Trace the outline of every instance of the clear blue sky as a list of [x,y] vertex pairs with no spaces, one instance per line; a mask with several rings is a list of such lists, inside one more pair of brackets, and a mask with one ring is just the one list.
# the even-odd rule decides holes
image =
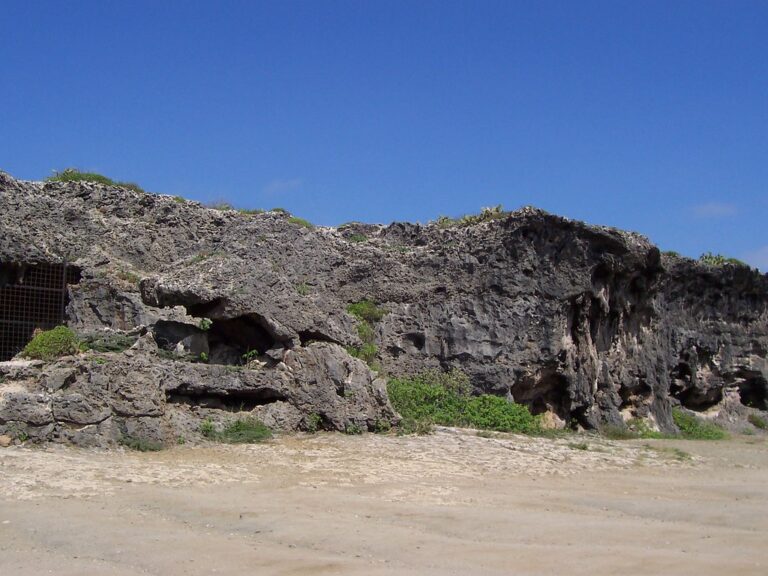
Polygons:
[[531,204],[565,216],[642,232],[664,248],[695,256],[709,250],[742,258],[768,272],[768,1],[444,1],[210,1],[4,1],[0,31],[0,168],[22,179],[43,179],[55,169],[73,166],[140,183],[147,190],[209,201],[223,198],[240,207],[284,207],[319,224],[333,225],[348,221],[430,220],[441,214],[457,215],[500,203],[509,209]]

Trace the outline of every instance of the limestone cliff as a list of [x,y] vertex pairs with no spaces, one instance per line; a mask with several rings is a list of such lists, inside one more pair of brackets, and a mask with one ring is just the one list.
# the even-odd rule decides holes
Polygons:
[[[396,419],[386,397],[384,374],[404,375],[430,368],[461,368],[479,391],[504,395],[568,425],[594,428],[636,417],[646,418],[663,430],[674,430],[669,409],[676,403],[739,424],[750,409],[768,409],[768,277],[743,266],[712,267],[683,258],[664,256],[644,237],[610,228],[591,226],[526,207],[497,219],[465,226],[433,224],[347,225],[336,228],[308,228],[280,211],[252,214],[206,208],[192,201],[89,183],[24,183],[0,172],[0,260],[4,268],[67,263],[78,275],[67,287],[65,321],[83,335],[124,334],[137,342],[125,352],[107,353],[99,365],[94,354],[61,359],[56,364],[0,364],[0,427],[21,426],[35,437],[97,443],[134,430],[168,441],[199,426],[199,420],[252,411],[273,426],[297,430],[318,422],[327,429],[371,429]],[[344,348],[361,346],[357,319],[347,311],[349,303],[372,300],[387,313],[373,325],[380,372],[373,372]]]

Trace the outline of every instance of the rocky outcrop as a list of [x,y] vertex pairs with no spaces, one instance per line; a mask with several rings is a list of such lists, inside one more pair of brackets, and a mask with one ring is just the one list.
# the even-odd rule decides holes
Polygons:
[[[181,199],[86,183],[23,183],[0,173],[0,263],[70,263],[79,269],[79,282],[68,287],[67,323],[81,333],[142,333],[140,349],[111,353],[108,364],[96,365],[85,357],[70,358],[58,365],[6,370],[0,410],[0,429],[25,423],[46,438],[79,441],[65,430],[95,429],[94,437],[113,439],[141,421],[141,432],[166,441],[199,428],[200,418],[255,412],[268,423],[287,430],[305,428],[310,415],[328,429],[366,429],[393,418],[379,374],[404,375],[432,368],[465,370],[477,391],[498,394],[523,403],[552,420],[589,429],[640,417],[664,430],[672,431],[671,406],[678,404],[739,426],[749,411],[767,409],[768,277],[741,265],[714,267],[663,254],[643,236],[565,219],[529,208],[468,226],[435,224],[349,225],[338,228],[305,228],[280,212],[249,214],[211,209]],[[346,311],[349,304],[363,300],[373,301],[387,313],[373,325],[380,371],[374,372],[344,350],[361,345],[357,319]],[[68,382],[53,389],[46,382]],[[78,376],[61,376],[70,367]]]

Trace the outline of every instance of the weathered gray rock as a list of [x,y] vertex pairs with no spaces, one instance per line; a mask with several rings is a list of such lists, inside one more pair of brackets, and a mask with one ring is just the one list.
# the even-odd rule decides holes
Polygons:
[[[148,329],[131,349],[106,356],[106,364],[80,357],[63,366],[7,370],[6,382],[54,396],[52,418],[67,413],[72,425],[92,426],[81,437],[102,434],[109,441],[129,433],[142,433],[166,441],[193,435],[204,417],[222,422],[246,411],[281,429],[305,428],[319,419],[327,429],[373,428],[380,419],[394,420],[382,379],[345,351],[344,346],[359,346],[358,321],[346,311],[348,304],[369,298],[388,312],[374,327],[380,363],[387,374],[404,375],[432,368],[465,370],[477,391],[497,394],[525,403],[557,426],[621,425],[629,417],[649,418],[663,430],[672,430],[671,407],[677,403],[692,410],[742,415],[725,405],[734,401],[755,411],[768,409],[768,277],[742,266],[713,266],[662,254],[644,236],[590,225],[526,208],[499,219],[464,227],[396,223],[389,226],[355,224],[336,229],[300,227],[276,212],[253,215],[204,208],[197,203],[88,183],[22,183],[0,172],[0,262],[72,262],[81,269],[81,282],[70,286],[67,320],[80,331]],[[97,396],[108,406],[111,415],[99,425],[89,421],[105,414]],[[20,398],[24,411],[42,417]],[[76,435],[55,433],[71,442]]]

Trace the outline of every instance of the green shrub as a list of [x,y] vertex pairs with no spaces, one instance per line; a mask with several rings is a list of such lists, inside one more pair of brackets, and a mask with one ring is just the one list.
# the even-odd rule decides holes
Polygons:
[[423,419],[417,420],[410,418],[403,418],[398,425],[397,432],[398,435],[409,435],[413,434],[420,435],[426,435],[431,434],[434,430],[434,425],[432,421],[428,419]]
[[216,428],[214,422],[210,418],[206,418],[200,425],[200,431],[203,436],[209,439],[214,439],[216,435]]
[[378,353],[378,349],[376,345],[371,343],[366,343],[361,346],[350,346],[346,348],[347,352],[353,357],[361,359],[370,365],[376,358]]
[[350,435],[359,435],[363,433],[362,429],[357,423],[353,422],[348,422],[345,426],[345,431],[344,429],[345,434]]
[[241,208],[236,210],[241,214],[246,215],[255,215],[264,213],[266,211],[263,209],[256,208],[254,209],[249,209]]
[[387,433],[391,430],[392,426],[389,420],[385,419],[379,419],[375,421],[374,430],[376,433],[383,434]]
[[298,225],[308,229],[314,228],[313,224],[307,220],[296,216],[292,216],[287,219],[290,223]]
[[198,322],[198,328],[203,331],[209,331],[213,323],[209,318],[202,317]]
[[55,182],[72,182],[77,181],[92,182],[112,186],[117,186],[140,192],[145,192],[142,188],[135,183],[115,181],[107,177],[97,173],[81,171],[75,168],[68,168],[59,172],[55,172],[53,176],[47,178],[46,181]]
[[22,356],[33,359],[50,360],[63,356],[76,353],[78,350],[78,341],[74,332],[66,326],[61,325],[50,330],[37,332],[32,339],[25,347],[22,352]]
[[530,412],[526,406],[510,402],[500,396],[486,395],[467,399],[464,411],[464,420],[474,427],[488,430],[517,432],[522,433],[533,433],[539,430],[538,420]]
[[247,418],[245,419],[239,419],[225,427],[222,432],[216,435],[217,439],[223,442],[236,444],[241,443],[259,443],[272,437],[272,432],[268,427],[258,420],[254,418]]
[[311,433],[315,433],[321,428],[322,422],[322,417],[316,413],[312,413],[306,417],[305,422],[305,427],[307,432]]
[[726,431],[716,424],[701,419],[692,414],[685,412],[678,408],[673,408],[672,413],[674,423],[680,430],[681,436],[686,439],[699,440],[718,440],[725,439],[729,436]]
[[393,406],[402,415],[405,427],[416,427],[426,422],[448,426],[463,426],[500,431],[523,433],[533,433],[539,430],[538,419],[533,416],[525,406],[509,402],[504,398],[488,395],[473,397],[469,396],[470,387],[468,377],[458,369],[450,372],[428,371],[409,378],[393,379],[388,382],[388,393]]
[[141,438],[128,436],[124,436],[119,440],[119,444],[129,449],[142,452],[159,451],[164,448],[163,444],[153,441]]
[[379,308],[373,302],[364,299],[356,303],[349,304],[347,307],[348,312],[360,320],[373,324],[381,320],[387,312],[386,310]]
[[349,236],[347,239],[349,242],[358,243],[364,242],[368,239],[365,235],[357,233]]
[[699,258],[699,262],[712,266],[723,266],[727,264],[748,267],[748,265],[742,261],[732,257],[727,257],[720,254],[714,254],[710,252],[702,254]]
[[748,421],[755,427],[762,430],[768,430],[768,421],[757,414],[752,413],[748,415]]
[[362,300],[362,301],[348,305],[347,311],[359,321],[357,328],[358,334],[363,344],[358,347],[348,347],[347,351],[353,356],[361,359],[371,366],[373,365],[377,357],[378,351],[375,341],[375,335],[374,324],[382,319],[387,311],[377,307],[374,303],[368,300]]

